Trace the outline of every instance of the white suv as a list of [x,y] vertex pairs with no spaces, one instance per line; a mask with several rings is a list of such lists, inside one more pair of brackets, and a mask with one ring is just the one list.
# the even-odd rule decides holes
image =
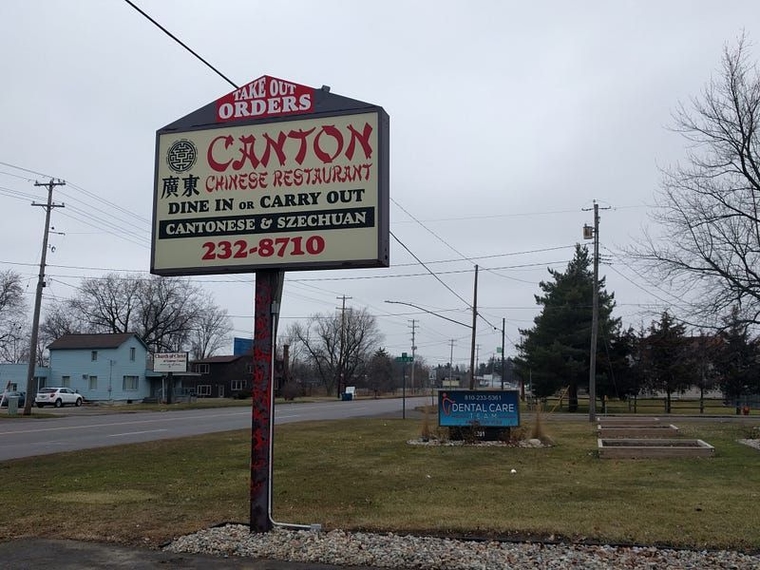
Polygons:
[[40,389],[37,394],[35,400],[36,405],[41,408],[46,405],[51,405],[57,408],[67,404],[72,404],[76,406],[81,406],[83,402],[83,398],[81,395],[70,388],[64,387],[46,387]]

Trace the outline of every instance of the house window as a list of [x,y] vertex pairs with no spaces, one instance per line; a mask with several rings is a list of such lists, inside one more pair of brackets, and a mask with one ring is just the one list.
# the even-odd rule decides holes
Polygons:
[[197,395],[200,396],[210,396],[211,394],[211,385],[198,385],[197,388]]
[[89,391],[93,391],[97,390],[98,378],[97,376],[89,376]]
[[201,374],[209,374],[209,364],[197,364],[196,367],[196,371]]
[[98,353],[97,351],[91,351],[91,361],[97,361]]
[[252,374],[253,372],[253,364],[249,363],[248,363],[246,367],[246,371],[248,374]]
[[122,386],[123,391],[137,391],[139,383],[139,377],[135,375],[125,375],[123,378],[123,388]]
[[69,375],[63,375],[61,379],[61,385],[64,387],[70,387],[71,383],[71,379]]
[[134,362],[136,358],[136,349],[135,347],[131,347],[130,350],[130,361]]
[[241,391],[245,389],[246,387],[247,381],[245,380],[232,380],[231,383],[231,389],[233,392],[237,391]]
[[218,397],[223,398],[224,396],[225,388],[223,384],[219,384],[218,387]]

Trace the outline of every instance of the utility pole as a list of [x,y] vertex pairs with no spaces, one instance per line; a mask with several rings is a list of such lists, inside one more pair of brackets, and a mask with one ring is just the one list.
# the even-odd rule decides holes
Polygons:
[[345,364],[344,360],[345,356],[344,345],[345,347],[345,321],[346,301],[353,298],[343,295],[335,299],[342,299],[341,314],[340,347],[339,350],[338,375],[337,384],[338,384],[337,397],[341,398],[341,385],[345,379],[343,377],[345,368]]
[[415,338],[416,320],[411,318],[411,324],[412,336],[411,338],[412,342],[411,346],[412,354],[411,373],[410,378],[410,389],[413,395],[414,393],[414,387],[415,357],[416,346],[415,343]]
[[469,389],[472,390],[475,388],[474,383],[474,376],[476,336],[477,318],[477,302],[478,280],[478,265],[475,265],[474,292],[472,313],[472,332],[471,341],[470,364],[470,374]]
[[64,181],[51,179],[47,184],[35,181],[34,185],[39,187],[43,186],[48,189],[47,204],[32,203],[33,206],[41,206],[45,208],[46,212],[39,275],[36,291],[30,344],[26,391],[26,397],[24,406],[23,415],[31,415],[32,404],[37,392],[37,388],[34,374],[37,355],[37,347],[42,296],[45,285],[45,269],[50,227],[50,219],[52,208],[65,206],[61,204],[54,204],[52,200],[53,191],[56,186],[66,185]]
[[451,339],[450,342],[450,353],[449,370],[449,374],[448,378],[449,382],[449,388],[451,387],[451,383],[453,374],[453,349],[455,341],[455,339]]
[[592,319],[590,355],[589,388],[589,422],[596,422],[596,385],[595,381],[599,310],[598,303],[598,277],[599,255],[599,206],[594,199],[593,209],[594,215],[594,226],[590,227],[584,224],[583,233],[584,240],[593,238],[594,242],[593,267]]

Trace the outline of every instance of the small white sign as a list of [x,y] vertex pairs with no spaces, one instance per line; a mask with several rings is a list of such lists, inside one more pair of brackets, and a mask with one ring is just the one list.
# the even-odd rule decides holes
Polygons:
[[182,373],[187,372],[188,352],[182,352],[180,353],[154,353],[154,363],[153,370],[156,372],[177,372]]

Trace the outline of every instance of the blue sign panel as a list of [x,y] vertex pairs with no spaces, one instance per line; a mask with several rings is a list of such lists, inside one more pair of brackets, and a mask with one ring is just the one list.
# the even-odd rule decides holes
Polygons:
[[247,354],[251,354],[253,349],[253,339],[234,337],[233,342],[233,355],[238,356]]
[[438,396],[439,426],[446,427],[457,427],[470,426],[475,424],[481,427],[514,427],[520,425],[519,416],[519,390],[493,391],[451,390],[440,390]]

